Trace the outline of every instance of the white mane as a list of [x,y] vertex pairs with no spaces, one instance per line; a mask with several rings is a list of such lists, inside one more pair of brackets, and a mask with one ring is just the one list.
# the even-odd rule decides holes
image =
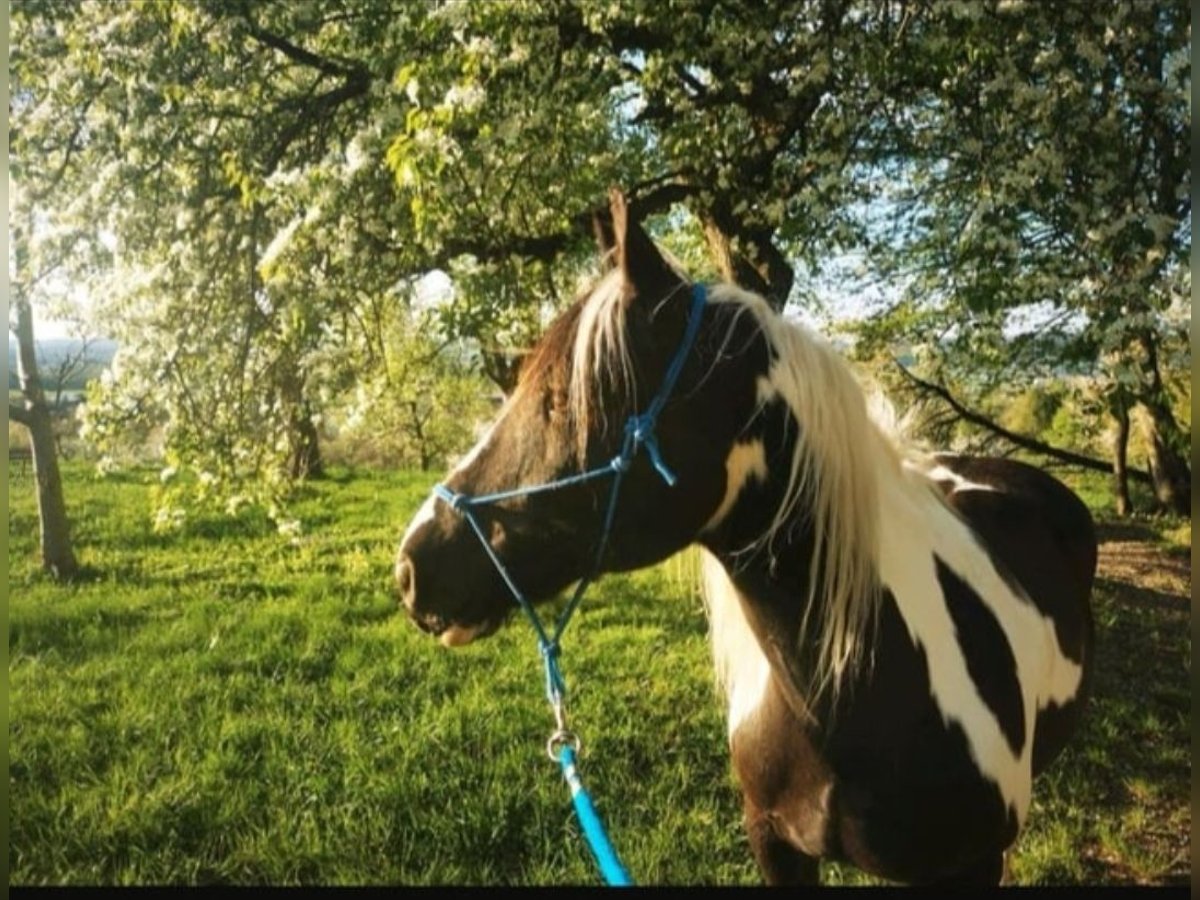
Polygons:
[[[864,660],[863,640],[880,604],[878,515],[880,478],[902,478],[902,466],[924,468],[916,453],[902,448],[893,426],[891,408],[877,395],[870,410],[866,395],[847,363],[823,338],[782,317],[760,296],[727,284],[711,287],[708,302],[739,306],[735,320],[749,314],[777,357],[758,381],[759,405],[781,398],[801,428],[782,495],[768,528],[744,550],[765,548],[768,554],[789,529],[804,523],[814,536],[808,591],[799,639],[817,648],[817,660],[811,690],[837,689],[843,675]],[[581,440],[586,438],[593,415],[594,383],[601,377],[625,389],[636,409],[637,390],[629,351],[620,271],[602,277],[581,310],[572,357],[570,405]],[[718,652],[718,672],[729,668],[733,660],[722,661]],[[711,595],[712,575],[708,575],[705,593]],[[817,620],[810,614],[819,608],[824,614]],[[746,410],[748,423],[757,410]]]
[[[745,549],[772,552],[777,539],[802,522],[813,534],[810,576],[799,640],[816,648],[816,663],[809,689],[815,694],[830,686],[836,693],[843,675],[862,662],[866,649],[863,639],[876,615],[881,597],[877,563],[879,547],[878,520],[880,478],[900,478],[902,465],[916,456],[902,450],[893,426],[894,412],[877,392],[869,399],[846,361],[828,342],[802,325],[782,317],[761,296],[723,284],[710,292],[711,302],[737,304],[743,313],[752,315],[776,356],[768,372],[758,378],[759,405],[778,399],[785,403],[801,429],[789,467],[787,484],[767,529]],[[824,612],[820,620],[812,616],[816,610]]]
[[[575,424],[581,460],[594,413],[595,383],[607,378],[618,392],[625,393],[636,409],[637,387],[626,338],[626,306],[623,300],[622,273],[614,269],[600,279],[581,309],[573,348],[569,390],[570,412]],[[604,427],[604,411],[601,405],[598,411],[601,420],[600,426]]]

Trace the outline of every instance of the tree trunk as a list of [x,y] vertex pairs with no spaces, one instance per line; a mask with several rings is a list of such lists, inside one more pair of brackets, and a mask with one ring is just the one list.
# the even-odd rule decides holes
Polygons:
[[1165,509],[1180,515],[1191,517],[1191,474],[1188,459],[1189,443],[1173,414],[1169,396],[1162,379],[1159,366],[1157,341],[1152,333],[1144,332],[1137,336],[1145,355],[1141,363],[1144,379],[1142,388],[1137,395],[1137,400],[1147,411],[1150,417],[1151,473],[1156,497]]
[[30,437],[39,516],[40,543],[43,568],[56,579],[69,579],[78,574],[79,567],[72,548],[51,417],[39,376],[35,349],[32,308],[26,298],[12,298],[17,317],[18,372],[23,405],[10,404],[10,417],[28,428]]
[[1132,512],[1132,505],[1129,492],[1129,478],[1127,468],[1127,455],[1130,430],[1130,420],[1127,398],[1120,394],[1110,400],[1110,410],[1116,423],[1116,430],[1113,440],[1113,486],[1116,514],[1121,517],[1129,516]]
[[[777,310],[783,310],[794,282],[794,271],[784,256],[773,243],[770,234],[739,234],[732,214],[724,208],[715,208],[700,215],[706,241],[711,255],[723,278],[745,289],[761,295]],[[734,249],[734,237],[742,247]]]
[[1160,401],[1142,398],[1141,403],[1149,413],[1150,467],[1156,499],[1166,509],[1179,515],[1191,517],[1191,472],[1187,459],[1177,448],[1182,442],[1182,433],[1169,407]]
[[287,472],[292,480],[317,479],[323,476],[323,463],[321,459],[319,437],[312,407],[306,396],[304,381],[293,362],[287,370],[285,376],[279,386],[280,396],[287,418],[287,441],[288,445]]
[[289,470],[292,479],[320,479],[324,473],[319,443],[319,435],[311,411],[304,403],[297,411],[291,425]]

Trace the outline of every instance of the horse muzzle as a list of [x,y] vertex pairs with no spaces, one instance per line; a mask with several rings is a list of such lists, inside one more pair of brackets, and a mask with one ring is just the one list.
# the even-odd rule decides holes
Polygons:
[[443,646],[450,647],[463,646],[477,639],[494,633],[502,623],[502,619],[490,620],[467,624],[420,607],[417,602],[416,575],[414,564],[406,553],[401,552],[397,561],[394,574],[396,588],[400,603],[409,617],[419,629],[439,639]]

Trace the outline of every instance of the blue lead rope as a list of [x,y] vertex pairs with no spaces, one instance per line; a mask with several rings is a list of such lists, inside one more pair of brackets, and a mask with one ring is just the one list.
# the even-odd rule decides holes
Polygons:
[[623,865],[610,841],[590,796],[580,780],[576,770],[574,748],[568,744],[563,746],[559,758],[565,780],[569,786],[572,799],[580,825],[603,877],[609,886],[632,886],[634,882]]
[[[616,887],[634,884],[617,856],[590,797],[580,779],[575,764],[579,738],[566,729],[565,714],[566,687],[558,661],[560,639],[585,590],[598,573],[612,529],[620,486],[639,449],[644,447],[652,465],[667,485],[674,486],[677,478],[662,459],[655,431],[657,420],[671,394],[697,336],[706,302],[706,287],[697,283],[692,290],[692,303],[683,337],[668,367],[659,390],[643,413],[630,416],[625,425],[622,449],[608,464],[548,483],[474,496],[458,493],[442,483],[435,486],[432,492],[466,520],[509,590],[535,630],[544,669],[547,698],[553,708],[557,726],[547,745],[550,757],[561,764],[583,832],[606,882]],[[474,513],[474,508],[518,497],[528,496],[594,480],[603,477],[613,478],[600,537],[589,574],[581,579],[556,623],[550,634],[495,552]]]

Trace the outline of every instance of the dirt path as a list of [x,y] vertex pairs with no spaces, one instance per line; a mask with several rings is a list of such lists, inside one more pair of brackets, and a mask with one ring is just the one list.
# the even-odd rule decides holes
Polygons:
[[[1186,713],[1190,705],[1191,557],[1156,542],[1154,532],[1137,524],[1104,523],[1098,526],[1099,550],[1097,581],[1104,601],[1096,608],[1101,617],[1097,683],[1097,709],[1109,698],[1166,723]],[[1165,762],[1160,742],[1187,742],[1186,730],[1164,724],[1141,733],[1143,718],[1119,719],[1129,729],[1133,755],[1115,749],[1106,775],[1124,788],[1126,795],[1104,813],[1120,838],[1114,842],[1099,841],[1089,847],[1105,883],[1186,885],[1190,879],[1191,809],[1186,797],[1190,775],[1189,766]]]
[[1191,566],[1189,557],[1169,552],[1153,541],[1153,533],[1140,525],[1103,524],[1098,526],[1099,552],[1098,577],[1121,583],[1130,589],[1130,601],[1136,604],[1149,603],[1187,613],[1190,605],[1191,587]]

